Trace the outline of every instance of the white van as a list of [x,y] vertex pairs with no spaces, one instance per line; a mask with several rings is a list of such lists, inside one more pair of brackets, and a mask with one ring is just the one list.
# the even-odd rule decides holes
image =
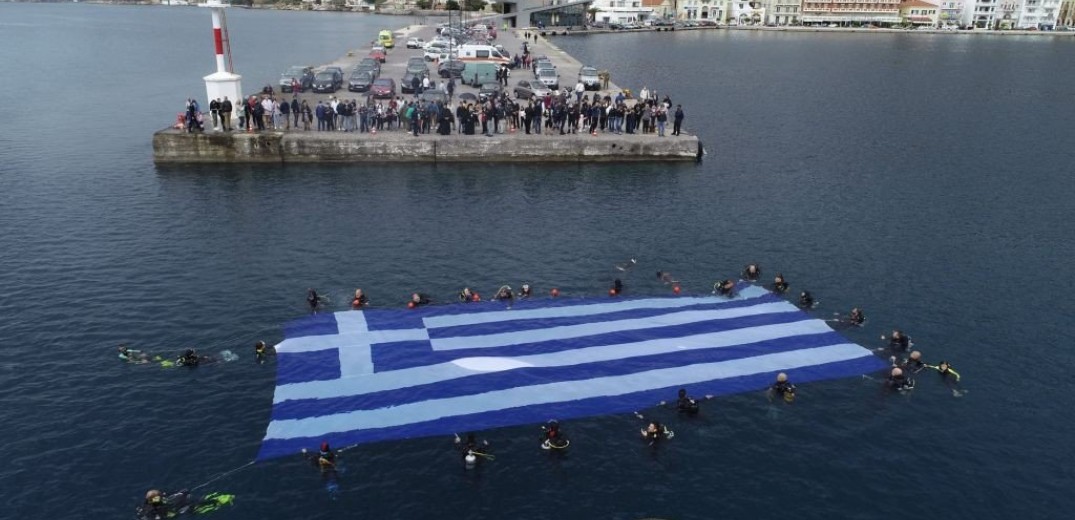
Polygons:
[[475,45],[467,44],[458,47],[458,56],[461,61],[473,61],[492,62],[506,64],[510,64],[511,60],[507,57],[499,52],[495,47],[488,45]]

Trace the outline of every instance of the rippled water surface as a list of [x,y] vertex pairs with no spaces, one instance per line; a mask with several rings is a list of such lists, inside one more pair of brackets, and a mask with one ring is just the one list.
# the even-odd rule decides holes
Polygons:
[[[204,488],[236,493],[238,503],[219,518],[678,518],[1064,518],[1074,505],[1067,368],[1072,365],[1073,206],[1075,43],[1069,39],[885,35],[788,34],[720,31],[559,38],[556,43],[582,60],[611,69],[614,81],[637,90],[646,84],[685,106],[688,130],[700,134],[710,153],[701,165],[153,167],[149,135],[170,122],[186,97],[205,93],[200,77],[212,70],[208,12],[202,9],[0,4],[0,61],[8,89],[0,135],[0,435],[7,462],[0,470],[0,518],[128,518],[147,487],[192,487],[252,459],[268,421],[275,371],[250,360],[254,340],[279,341],[281,324],[304,313],[304,290],[316,286],[339,307],[361,285],[378,305],[396,305],[415,289],[446,299],[465,284],[489,293],[503,282],[559,287],[566,295],[604,292],[616,262],[635,256],[640,267],[625,280],[634,293],[664,294],[651,272],[672,271],[695,293],[753,260],[819,296],[822,316],[860,304],[872,319],[851,338],[869,345],[895,325],[909,331],[928,360],[951,359],[963,374],[968,396],[956,400],[927,373],[912,397],[882,397],[875,381],[856,379],[808,385],[793,407],[770,407],[759,394],[717,399],[690,425],[669,417],[677,437],[655,454],[635,443],[636,418],[617,416],[571,422],[572,453],[552,460],[537,447],[535,426],[486,431],[498,459],[477,472],[463,473],[447,439],[421,439],[360,447],[348,452],[338,500],[330,500],[316,474],[297,458],[257,464]],[[293,63],[325,63],[382,27],[412,22],[405,18],[234,10],[229,14],[236,66],[249,90]],[[186,346],[239,352],[240,361],[188,371],[121,365],[113,353],[121,341],[170,356]]]

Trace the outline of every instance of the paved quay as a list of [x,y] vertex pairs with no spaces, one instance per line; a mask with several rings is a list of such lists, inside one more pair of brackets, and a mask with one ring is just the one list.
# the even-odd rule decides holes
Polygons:
[[[205,132],[190,133],[173,127],[156,132],[153,137],[154,159],[160,163],[298,163],[325,162],[599,162],[692,161],[700,157],[701,143],[685,131],[679,136],[671,136],[671,117],[669,113],[668,130],[663,138],[653,134],[620,134],[598,131],[597,136],[582,132],[560,136],[557,131],[526,135],[521,129],[487,136],[481,134],[480,126],[474,135],[428,133],[415,136],[400,128],[369,133],[291,129],[267,130],[251,133],[213,131],[208,120]],[[499,30],[496,42],[513,55],[522,51],[523,36],[530,34],[530,53],[535,56],[548,56],[561,75],[561,89],[572,89],[583,64],[545,38],[523,29]],[[436,33],[433,26],[413,25],[395,31],[396,47],[390,50],[380,76],[396,80],[398,99],[411,100],[414,95],[398,93],[398,88],[409,58],[423,55],[422,49],[405,49],[406,39],[416,37],[430,41]],[[320,70],[329,66],[340,66],[347,75],[369,52],[372,42],[347,51],[334,61],[314,68]],[[319,100],[328,103],[331,99],[365,101],[365,93],[348,92],[345,87],[334,94],[301,93],[297,97],[315,108]],[[509,94],[520,79],[534,79],[528,68],[512,69],[506,89]],[[457,81],[454,100],[448,107],[454,112],[461,93],[477,94],[478,87],[466,86]],[[615,97],[621,89],[610,81],[607,88],[598,91],[601,96]],[[431,80],[442,81],[436,74],[436,63],[430,61]],[[278,94],[281,100],[292,100],[293,94]],[[602,69],[602,64],[586,64]],[[316,129],[316,119],[310,127]]]

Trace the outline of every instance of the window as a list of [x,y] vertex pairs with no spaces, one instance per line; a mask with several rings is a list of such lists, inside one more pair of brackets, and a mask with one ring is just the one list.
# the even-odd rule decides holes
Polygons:
[[489,51],[483,50],[479,50],[475,51],[476,58],[489,58]]

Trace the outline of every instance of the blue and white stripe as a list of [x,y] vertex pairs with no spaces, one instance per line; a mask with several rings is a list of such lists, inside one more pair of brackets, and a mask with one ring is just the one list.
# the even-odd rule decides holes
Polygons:
[[628,411],[673,398],[678,387],[687,386],[693,394],[727,394],[765,388],[781,370],[797,382],[851,376],[884,368],[883,361],[834,332],[827,325],[759,287],[744,285],[736,298],[698,297],[682,298],[522,300],[511,309],[497,301],[403,310],[378,309],[317,315],[287,325],[278,353],[278,378],[272,417],[258,458],[263,459],[292,453],[326,439],[337,446],[489,428]]

